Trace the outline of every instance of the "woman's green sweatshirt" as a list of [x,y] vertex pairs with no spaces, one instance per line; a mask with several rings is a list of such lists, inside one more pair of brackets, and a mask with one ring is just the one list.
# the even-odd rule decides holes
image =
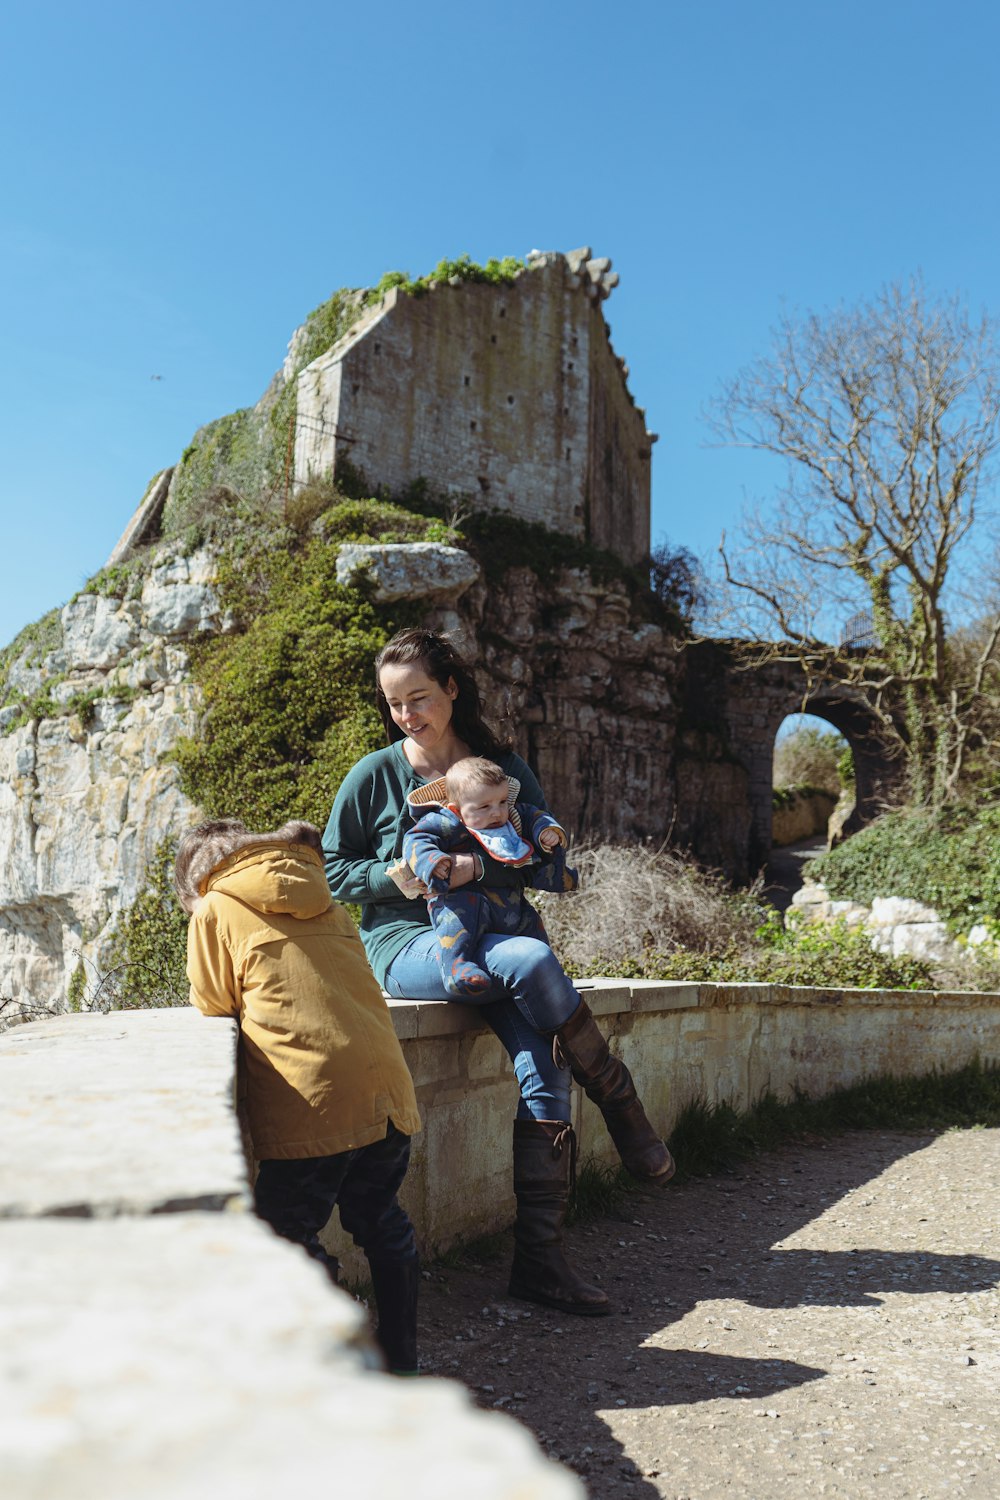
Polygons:
[[[323,837],[326,875],[335,900],[361,905],[361,936],[375,976],[384,987],[386,972],[391,962],[422,928],[430,924],[424,899],[408,900],[386,872],[401,857],[403,835],[414,821],[405,802],[407,794],[425,782],[407,762],[400,740],[361,759],[346,776],[338,792]],[[547,808],[538,780],[525,761],[512,751],[493,757],[505,772],[521,783],[521,799],[543,809]],[[509,883],[517,874],[490,860],[482,882],[495,886]]]

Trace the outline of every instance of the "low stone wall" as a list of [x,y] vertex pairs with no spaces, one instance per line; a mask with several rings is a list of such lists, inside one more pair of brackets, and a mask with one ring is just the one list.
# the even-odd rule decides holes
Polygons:
[[[579,987],[610,1039],[633,1073],[651,1118],[666,1136],[680,1111],[691,1101],[726,1102],[744,1110],[768,1091],[787,1099],[798,1089],[818,1097],[876,1074],[916,1075],[961,1067],[973,1059],[1000,1060],[1000,995],[821,990],[793,987],[599,980]],[[518,1094],[511,1066],[498,1041],[482,1026],[473,1006],[404,1001],[388,1001],[416,1087],[424,1128],[414,1140],[410,1169],[401,1194],[426,1251],[439,1251],[458,1241],[505,1227],[514,1217],[509,1140]],[[617,1160],[597,1109],[574,1086],[573,1111],[581,1158],[611,1164]],[[364,1277],[364,1268],[352,1245],[335,1228],[329,1241],[350,1276]]]
[[460,1385],[434,1379],[396,1380],[377,1370],[363,1310],[298,1249],[278,1239],[252,1213],[234,1106],[236,1028],[183,1010],[65,1016],[19,1027],[0,1036],[0,1471],[3,1500],[274,1500],[274,1496],[343,1493],[379,1500],[437,1500],[467,1492],[487,1500],[583,1500],[580,1482],[542,1456],[525,1428],[505,1415],[477,1411]]
[[791,798],[775,807],[772,820],[772,845],[779,847],[794,843],[820,833],[826,834],[828,824],[839,799],[834,795],[820,790],[805,792],[794,788]]

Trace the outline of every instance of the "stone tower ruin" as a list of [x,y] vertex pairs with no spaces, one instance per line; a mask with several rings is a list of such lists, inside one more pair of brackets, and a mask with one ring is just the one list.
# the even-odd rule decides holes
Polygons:
[[512,283],[462,282],[434,286],[417,297],[394,287],[363,314],[347,334],[298,375],[294,484],[331,473],[345,459],[375,487],[396,495],[420,477],[436,492],[461,497],[466,504],[504,511],[582,539],[635,564],[650,553],[650,457],[655,439],[627,387],[627,366],[614,353],[601,305],[618,281],[608,258],[593,258],[588,246],[569,253],[532,252]]

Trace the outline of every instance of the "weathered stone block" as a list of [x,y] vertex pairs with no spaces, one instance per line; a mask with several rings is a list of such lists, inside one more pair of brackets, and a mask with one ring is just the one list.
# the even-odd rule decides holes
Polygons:
[[183,1009],[63,1016],[0,1034],[0,1056],[4,1083],[0,1098],[0,1133],[6,1145],[0,1161],[0,1217],[137,1214],[160,1212],[177,1205],[246,1208],[249,1202],[245,1160],[231,1107],[235,1094],[236,1031],[232,1022]]
[[349,584],[358,572],[373,580],[375,599],[382,602],[408,598],[427,599],[438,602],[456,599],[481,577],[481,570],[473,558],[462,549],[433,542],[418,542],[403,544],[342,544],[337,558],[337,580],[342,584]]
[[216,563],[209,549],[201,549],[189,556],[169,558],[152,570],[143,587],[142,596],[143,622],[145,629],[156,635],[175,637],[220,630],[226,627],[215,587]]

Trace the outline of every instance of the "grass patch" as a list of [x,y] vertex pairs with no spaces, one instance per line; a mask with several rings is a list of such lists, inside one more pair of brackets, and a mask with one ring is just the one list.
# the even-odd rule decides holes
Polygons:
[[915,1078],[887,1076],[869,1079],[816,1100],[802,1093],[784,1103],[768,1092],[750,1109],[741,1113],[728,1104],[709,1105],[702,1101],[689,1104],[679,1116],[669,1141],[676,1161],[678,1180],[723,1172],[791,1140],[804,1140],[862,1129],[937,1130],[1000,1125],[1000,1065],[975,1062],[953,1073],[932,1073]]
[[567,1220],[568,1224],[591,1221],[617,1213],[622,1207],[623,1201],[637,1186],[635,1179],[621,1166],[608,1166],[589,1159],[581,1164],[577,1173],[576,1188],[571,1200]]

